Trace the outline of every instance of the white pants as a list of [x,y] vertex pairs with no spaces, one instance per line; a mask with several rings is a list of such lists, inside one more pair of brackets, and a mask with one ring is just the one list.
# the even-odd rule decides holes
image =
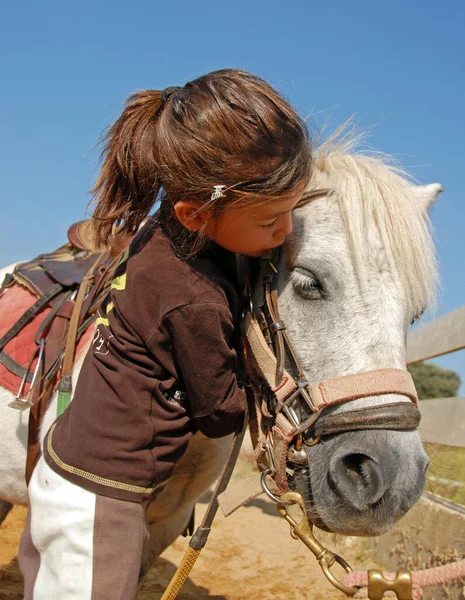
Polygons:
[[132,600],[136,596],[143,545],[147,538],[145,510],[141,504],[124,501],[94,494],[68,481],[53,471],[41,456],[34,470],[29,486],[30,507],[20,546],[19,561],[25,580],[24,600]]

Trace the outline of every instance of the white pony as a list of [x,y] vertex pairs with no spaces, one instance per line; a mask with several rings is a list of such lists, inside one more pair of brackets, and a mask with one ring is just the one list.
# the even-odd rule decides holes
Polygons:
[[[441,190],[440,184],[416,186],[400,171],[379,157],[354,154],[348,142],[325,144],[317,151],[311,189],[326,189],[330,192],[295,212],[294,231],[286,242],[281,258],[279,289],[280,312],[308,379],[314,381],[380,368],[405,368],[405,342],[408,325],[421,314],[434,295],[437,273],[427,211]],[[384,431],[347,432],[327,438],[322,443],[306,448],[309,464],[297,469],[290,484],[305,497],[310,520],[329,530],[353,535],[376,535],[390,527],[416,502],[422,493],[428,461],[417,431]],[[223,462],[230,439],[213,440],[196,433],[166,487],[147,511],[151,537],[146,549],[142,571],[183,531],[189,519],[194,503],[216,478]],[[26,504],[27,496],[23,476],[25,460],[28,415],[8,407],[13,394],[0,389],[0,496],[4,513],[15,503]],[[360,399],[329,410],[340,412],[356,408],[406,400],[404,396],[387,395]],[[43,427],[44,434],[56,416],[56,395],[48,409]],[[76,379],[80,367],[79,363],[73,371]]]

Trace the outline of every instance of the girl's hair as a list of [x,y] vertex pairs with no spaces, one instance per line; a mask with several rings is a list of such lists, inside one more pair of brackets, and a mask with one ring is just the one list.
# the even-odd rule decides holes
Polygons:
[[[134,233],[150,211],[161,192],[162,214],[173,214],[172,208],[180,199],[195,201],[217,213],[238,201],[259,202],[270,197],[279,198],[310,179],[311,167],[311,149],[306,125],[286,101],[265,81],[244,71],[227,69],[210,73],[188,83],[182,88],[169,88],[163,91],[147,90],[133,94],[119,119],[111,126],[104,138],[103,163],[98,179],[93,189],[95,196],[94,224],[97,241],[100,245],[108,245],[115,231]],[[223,197],[211,200],[214,185],[226,185]]]

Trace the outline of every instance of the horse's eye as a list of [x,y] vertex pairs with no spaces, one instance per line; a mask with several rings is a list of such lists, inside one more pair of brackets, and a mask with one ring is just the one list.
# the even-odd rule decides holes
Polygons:
[[314,273],[302,267],[297,266],[293,268],[291,275],[291,282],[295,290],[306,299],[320,299],[324,297],[324,291],[320,282]]

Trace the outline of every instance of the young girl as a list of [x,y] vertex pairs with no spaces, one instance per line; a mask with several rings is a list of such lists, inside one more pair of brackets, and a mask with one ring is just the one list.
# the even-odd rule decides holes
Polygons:
[[[20,564],[25,578],[25,600],[127,600],[135,598],[142,550],[146,534],[145,509],[168,480],[196,430],[214,439],[236,431],[246,402],[241,373],[239,323],[241,311],[234,252],[255,258],[282,244],[292,228],[291,215],[309,180],[311,168],[310,148],[306,126],[284,99],[264,81],[240,70],[223,70],[200,77],[181,88],[136,93],[107,135],[103,166],[94,190],[98,199],[94,215],[95,233],[102,246],[109,244],[115,231],[138,233],[117,268],[109,295],[99,311],[94,341],[82,368],[72,404],[50,429],[29,486],[30,510],[20,549]],[[120,549],[116,563],[104,565],[109,544]],[[156,214],[140,227],[158,198],[162,204]]]

